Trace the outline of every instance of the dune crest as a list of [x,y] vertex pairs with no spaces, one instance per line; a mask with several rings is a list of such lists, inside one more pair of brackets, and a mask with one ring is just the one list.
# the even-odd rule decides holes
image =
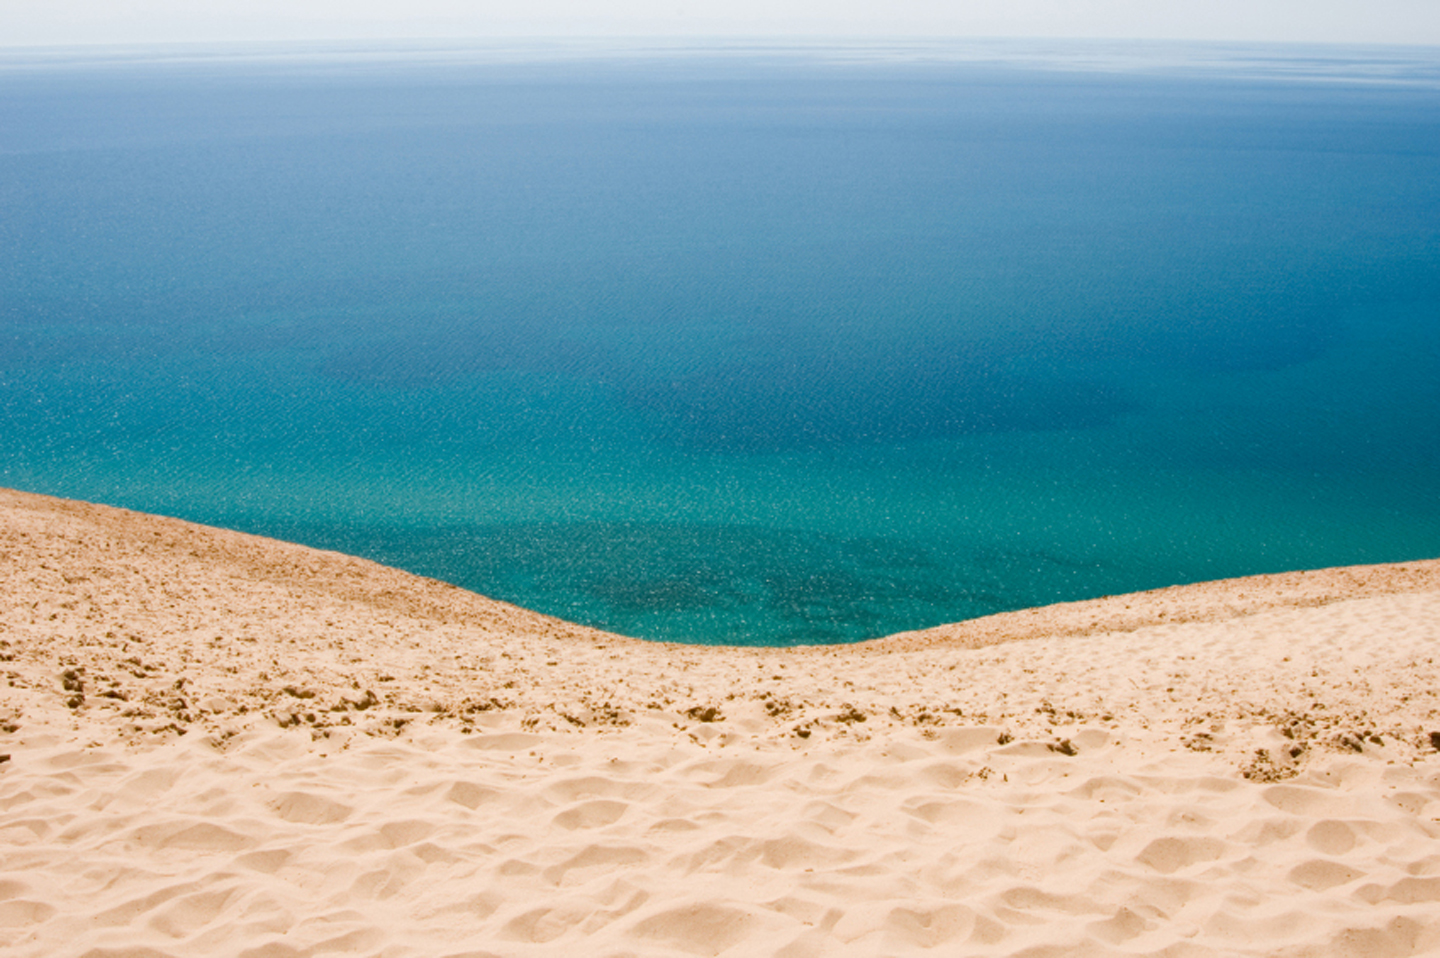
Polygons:
[[844,647],[745,650],[646,643],[573,625],[358,559],[106,507],[0,490],[0,883],[0,941],[12,955],[671,955],[1082,954],[1411,955],[1440,949],[1440,561],[1243,578],[1020,612]]

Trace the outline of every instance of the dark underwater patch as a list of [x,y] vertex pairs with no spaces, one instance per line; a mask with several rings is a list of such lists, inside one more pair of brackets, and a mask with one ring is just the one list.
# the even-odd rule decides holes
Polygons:
[[[842,537],[796,530],[737,525],[585,521],[503,524],[402,530],[291,524],[250,530],[367,557],[456,584],[485,595],[581,623],[642,638],[693,643],[774,646],[849,642],[1084,595],[1093,581],[1107,573],[1096,564],[1038,550],[982,550],[966,555],[875,536]],[[1078,579],[1069,590],[1053,591],[1053,584],[1065,578]]]

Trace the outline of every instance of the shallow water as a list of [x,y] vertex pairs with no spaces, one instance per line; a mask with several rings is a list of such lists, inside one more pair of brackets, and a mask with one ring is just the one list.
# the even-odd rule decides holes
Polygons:
[[354,552],[559,616],[645,637],[716,643],[842,642],[1025,606],[1231,575],[1440,556],[1440,56],[1428,52],[1069,46],[1049,50],[835,51],[404,51],[171,57],[11,55],[0,66],[0,483],[154,511]]

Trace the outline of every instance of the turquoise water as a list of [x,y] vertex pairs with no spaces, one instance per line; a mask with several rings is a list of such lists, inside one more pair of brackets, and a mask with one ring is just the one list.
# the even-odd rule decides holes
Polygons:
[[557,50],[201,51],[159,58],[137,51],[0,55],[0,485],[154,511],[360,554],[546,612],[640,637],[709,643],[776,644],[849,641],[1026,606],[1234,575],[1440,556],[1440,52],[1070,46],[1048,48],[636,51]]

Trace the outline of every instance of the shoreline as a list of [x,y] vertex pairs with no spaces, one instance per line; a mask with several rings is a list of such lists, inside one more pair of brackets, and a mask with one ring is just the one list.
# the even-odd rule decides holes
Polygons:
[[[344,568],[335,575],[356,579],[379,574],[391,592],[410,595],[414,611],[427,611],[448,619],[470,615],[493,622],[496,607],[567,632],[609,636],[617,640],[675,647],[768,650],[870,649],[897,651],[947,645],[970,648],[1051,635],[1081,636],[1098,632],[1129,631],[1154,625],[1217,621],[1274,609],[1315,607],[1360,598],[1440,590],[1440,558],[1287,571],[1180,584],[1140,591],[1057,603],[999,613],[851,642],[788,646],[726,646],[634,638],[575,623],[493,599],[452,584],[344,553],[128,509],[0,487],[0,509],[9,514],[17,508],[68,515],[122,534],[127,524],[156,527],[172,537],[190,537],[209,551],[203,555],[242,563],[248,570],[263,576],[287,575],[305,577],[307,553]],[[291,571],[276,567],[288,559],[298,563]],[[396,583],[411,580],[410,588],[396,589]],[[165,540],[172,548],[178,539]]]
[[945,643],[968,648],[1045,636],[1080,636],[1102,632],[1125,632],[1156,625],[1215,622],[1277,609],[1313,608],[1350,600],[1440,590],[1440,559],[1432,559],[1263,574],[1199,582],[1014,611],[919,630],[907,631],[869,641],[888,651]]
[[0,942],[18,956],[420,954],[457,958],[522,955],[913,955],[1211,954],[1276,955],[1420,954],[1440,943],[1440,560],[1246,577],[1009,613],[852,645],[769,648],[679,645],[630,639],[571,624],[349,556],[122,510],[0,489],[0,843]]

